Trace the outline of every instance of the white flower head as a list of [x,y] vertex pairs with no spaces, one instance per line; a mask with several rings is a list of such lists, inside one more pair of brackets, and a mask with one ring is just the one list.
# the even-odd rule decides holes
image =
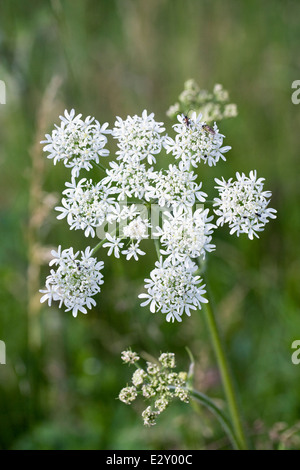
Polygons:
[[155,425],[156,423],[156,419],[160,413],[160,411],[153,411],[151,407],[149,405],[142,413],[142,417],[144,421],[144,425],[149,427]]
[[263,191],[264,183],[264,178],[257,178],[256,170],[250,172],[249,177],[244,174],[236,173],[236,182],[231,178],[227,181],[222,178],[223,180],[215,179],[217,184],[216,189],[218,189],[219,197],[214,199],[214,211],[218,218],[216,222],[220,227],[228,222],[230,229],[230,234],[236,233],[238,237],[240,233],[246,233],[251,240],[254,236],[259,237],[257,232],[263,231],[266,224],[269,218],[276,219],[276,210],[268,207],[271,195],[271,191]]
[[225,105],[224,113],[224,117],[229,118],[238,116],[237,115],[237,108],[236,104],[230,103]]
[[122,249],[124,245],[124,243],[122,243],[121,239],[111,235],[107,232],[106,235],[106,239],[109,240],[105,243],[103,245],[104,248],[109,248],[107,255],[110,256],[112,255],[112,252],[116,258],[120,258],[120,249]]
[[101,226],[110,213],[115,210],[116,204],[115,200],[111,195],[111,190],[101,181],[95,184],[90,180],[83,178],[78,182],[72,177],[72,183],[66,183],[67,189],[63,191],[62,207],[54,207],[57,211],[62,212],[56,217],[59,219],[66,217],[71,230],[84,230],[85,236],[95,236],[95,228]]
[[130,404],[136,399],[137,395],[137,391],[135,387],[133,386],[123,388],[120,392],[119,395],[120,402],[121,401],[126,404]]
[[131,260],[129,259],[134,258],[137,262],[140,256],[147,254],[139,248],[139,241],[135,242],[137,243],[132,242],[127,249],[123,250],[122,253],[122,254],[126,255],[126,260]]
[[222,84],[217,83],[214,86],[213,92],[217,100],[222,102],[222,101],[226,102],[229,98],[228,91],[223,88]]
[[148,233],[148,229],[152,226],[151,225],[148,220],[149,219],[143,219],[139,214],[137,217],[132,220],[129,224],[124,227],[123,230],[124,237],[128,237],[132,239],[140,240],[145,239],[149,237]]
[[176,320],[181,322],[183,313],[186,313],[189,317],[191,314],[190,310],[195,310],[201,307],[201,303],[208,303],[207,299],[202,296],[206,293],[204,285],[200,285],[202,281],[200,277],[193,274],[198,270],[196,264],[190,261],[189,265],[181,263],[171,264],[167,261],[160,260],[154,264],[157,267],[150,272],[150,279],[145,279],[145,287],[148,292],[140,294],[138,298],[147,299],[142,302],[141,307],[150,304],[150,310],[152,313],[160,311],[166,315],[166,320],[174,322]]
[[164,395],[156,400],[155,401],[154,405],[157,410],[161,413],[166,409],[169,404],[169,402],[168,400]]
[[67,168],[72,168],[72,176],[78,177],[79,173],[82,168],[89,170],[92,168],[92,162],[99,163],[99,157],[105,157],[110,153],[105,147],[107,140],[105,134],[112,132],[107,129],[108,125],[107,122],[101,126],[99,122],[92,117],[88,116],[84,121],[81,118],[82,114],[76,115],[73,108],[70,113],[65,109],[64,116],[60,116],[61,122],[60,126],[55,125],[55,129],[51,133],[46,135],[46,140],[42,141],[45,145],[42,150],[49,153],[46,158],[53,159],[54,165],[61,160]]
[[176,364],[175,363],[175,354],[173,353],[162,353],[158,359],[162,366],[166,368],[171,368],[171,369],[175,368]]
[[132,351],[130,350],[132,349],[128,349],[121,352],[121,359],[122,359],[124,363],[130,364],[134,364],[135,362],[139,361],[140,358],[136,352]]
[[207,252],[211,252],[215,249],[215,245],[211,243],[213,230],[216,226],[211,223],[213,216],[209,216],[209,209],[198,209],[193,214],[191,209],[184,209],[180,208],[173,211],[174,213],[166,212],[162,228],[158,227],[154,235],[160,237],[160,243],[163,248],[159,251],[174,263],[187,261],[191,258],[196,258],[201,257],[204,259]]
[[169,165],[169,169],[165,171],[153,172],[150,174],[152,182],[146,189],[145,196],[146,200],[157,200],[161,207],[184,208],[193,206],[197,201],[201,202],[205,202],[207,194],[201,191],[202,183],[199,184],[195,181],[197,177],[192,171],[188,171],[184,169],[179,168],[175,165]]
[[135,204],[131,204],[129,205],[122,203],[120,204],[116,203],[116,205],[111,211],[108,217],[108,220],[111,224],[114,220],[115,221],[119,223],[123,221],[126,221],[131,220],[137,216],[140,215],[140,212]]
[[144,380],[147,376],[146,372],[143,369],[139,368],[138,369],[137,368],[133,374],[132,378],[132,382],[135,387],[136,387],[142,384]]
[[141,199],[144,197],[145,191],[145,187],[149,184],[152,168],[147,169],[145,164],[137,162],[109,162],[110,168],[106,170],[107,176],[102,180],[106,185],[111,186],[111,192],[118,195],[118,200],[123,200],[127,198],[135,197]]
[[211,127],[201,120],[202,116],[200,113],[198,117],[194,111],[190,119],[182,115],[178,115],[179,124],[173,126],[177,134],[175,140],[167,136],[164,143],[167,153],[172,153],[175,157],[181,159],[180,166],[188,168],[191,166],[197,167],[200,162],[206,163],[210,166],[214,166],[221,159],[225,161],[226,159],[224,155],[231,147],[227,146],[223,147],[223,143],[224,135],[220,133],[216,123]]
[[43,302],[47,300],[49,307],[53,301],[59,301],[59,307],[65,306],[66,312],[72,310],[73,317],[76,317],[78,312],[87,313],[86,307],[90,309],[97,304],[93,298],[101,290],[100,285],[104,283],[101,271],[104,267],[104,263],[92,257],[92,251],[90,247],[86,247],[85,252],[81,251],[81,258],[79,258],[79,251],[74,253],[72,248],[62,250],[60,245],[57,251],[51,251],[53,258],[48,265],[57,265],[57,270],[51,269],[50,274],[46,279],[46,289],[40,291],[43,295],[40,301]]
[[163,123],[154,121],[154,113],[148,114],[146,110],[144,110],[141,117],[136,115],[132,117],[129,115],[125,121],[118,116],[112,131],[112,135],[118,142],[119,151],[117,153],[119,159],[129,163],[136,163],[145,159],[147,159],[149,164],[156,163],[155,155],[161,152],[163,139],[161,134],[165,129]]
[[[176,398],[188,403],[190,393],[187,387],[187,382],[188,374],[182,370],[178,373],[174,371],[176,364],[174,353],[161,353],[158,361],[152,362],[146,361],[146,369],[136,366],[137,368],[131,377],[132,386],[128,386],[122,389],[119,395],[119,399],[127,404],[131,404],[139,393],[143,398],[147,400],[151,399],[152,405],[147,407],[142,413],[145,425],[151,425],[155,424],[156,417],[166,409],[172,401]],[[136,354],[129,351],[122,352],[122,360],[125,353],[125,363],[132,364],[136,363]]]

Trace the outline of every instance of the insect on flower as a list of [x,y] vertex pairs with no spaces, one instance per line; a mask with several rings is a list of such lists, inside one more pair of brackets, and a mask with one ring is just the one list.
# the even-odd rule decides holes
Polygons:
[[187,127],[190,127],[191,122],[190,118],[186,115],[183,116],[183,121]]
[[205,131],[211,133],[213,135],[215,135],[215,131],[208,125],[207,124],[203,124],[202,127]]

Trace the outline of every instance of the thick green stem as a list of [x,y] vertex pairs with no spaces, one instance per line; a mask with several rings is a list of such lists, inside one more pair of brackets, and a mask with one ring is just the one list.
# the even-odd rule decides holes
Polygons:
[[240,449],[240,445],[234,432],[231,424],[227,417],[215,404],[209,397],[193,389],[190,389],[189,392],[193,399],[197,401],[203,405],[207,408],[216,416],[230,440],[232,444],[233,448],[237,450]]
[[247,450],[247,443],[243,427],[239,408],[236,393],[225,352],[219,331],[213,310],[211,301],[207,304],[203,304],[203,308],[210,333],[219,368],[227,401],[230,415],[234,432],[236,436],[238,444],[238,448],[241,450]]
[[[232,424],[230,422],[228,418],[218,406],[206,395],[196,390],[191,388],[187,388],[188,391],[191,397],[202,405],[211,411],[219,421],[231,442],[234,449],[240,449],[239,443],[237,439],[233,430]],[[169,388],[174,390],[177,388],[174,386],[169,386]]]

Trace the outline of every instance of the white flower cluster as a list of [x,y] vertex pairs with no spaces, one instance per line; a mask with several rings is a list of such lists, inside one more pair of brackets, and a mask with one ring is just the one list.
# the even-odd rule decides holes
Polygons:
[[132,351],[130,350],[132,349],[127,349],[121,353],[121,359],[122,359],[124,363],[131,364],[135,364],[140,358],[136,352]]
[[[92,297],[98,292],[103,281],[101,271],[104,262],[98,262],[91,256],[101,247],[106,248],[108,256],[137,260],[146,253],[140,248],[144,241],[150,238],[150,233],[154,236],[158,260],[145,283],[145,292],[138,295],[142,300],[141,306],[149,305],[151,312],[161,312],[168,321],[181,321],[184,314],[190,316],[192,311],[200,308],[207,301],[204,281],[200,278],[198,265],[216,247],[212,242],[213,231],[220,225],[229,224],[231,234],[246,233],[251,239],[262,231],[269,218],[275,218],[276,210],[268,208],[271,193],[263,190],[263,178],[257,179],[255,170],[251,172],[249,177],[236,173],[237,181],[216,180],[219,197],[214,199],[214,211],[217,217],[216,224],[205,206],[208,196],[202,189],[202,184],[194,170],[201,163],[212,167],[225,158],[224,154],[231,148],[223,145],[224,135],[220,133],[215,122],[210,128],[200,115],[178,116],[178,123],[174,125],[175,137],[167,136],[162,122],[155,121],[153,112],[149,115],[145,109],[140,116],[128,117],[124,120],[118,117],[112,130],[108,130],[108,124],[101,125],[94,118],[88,117],[84,120],[73,110],[61,117],[61,125],[56,127],[43,143],[47,144],[44,148],[55,163],[62,160],[67,168],[71,168],[71,182],[66,184],[61,203],[56,209],[59,213],[58,219],[66,218],[71,230],[82,230],[86,236],[95,237],[98,228],[114,225],[92,251],[89,247],[82,255],[82,261],[78,261],[78,251],[75,255],[72,248],[58,253],[53,263],[58,265],[57,271],[51,270],[41,301],[57,300],[76,316],[78,311],[84,312],[96,303]],[[106,134],[112,136],[117,145],[116,160],[109,162],[109,168],[104,168],[99,159],[108,155]],[[77,179],[82,170],[90,170],[93,164],[104,171],[104,177],[98,182],[85,178]],[[179,162],[169,164],[168,168],[156,168],[156,157],[169,153]],[[154,224],[148,210],[153,204],[158,206],[164,214],[162,225]],[[224,89],[216,89],[215,93],[222,102]],[[143,210],[138,206],[133,198],[143,204]]]
[[188,168],[191,166],[197,167],[200,162],[206,163],[210,166],[215,166],[220,159],[226,161],[224,154],[232,148],[228,146],[222,147],[224,135],[220,134],[216,122],[212,128],[205,123],[202,119],[202,115],[197,116],[194,112],[190,118],[182,115],[178,115],[179,124],[175,124],[173,127],[177,134],[174,140],[170,137],[166,138],[165,145],[167,152],[172,154],[177,159],[181,159],[180,168]]
[[192,207],[197,202],[205,202],[207,194],[201,191],[202,183],[196,183],[197,176],[191,171],[179,168],[175,165],[169,165],[168,170],[161,170],[158,172],[150,172],[151,183],[147,188],[145,195],[145,199],[149,201],[153,200],[158,202],[159,206],[164,207],[169,207],[173,208],[180,207]]
[[110,186],[114,195],[116,193],[118,201],[122,201],[125,199],[134,197],[142,200],[145,196],[146,187],[150,184],[150,175],[153,168],[147,169],[145,164],[141,163],[128,163],[123,162],[119,163],[114,161],[109,163],[110,169],[105,170],[107,175],[103,180],[103,184]]
[[121,357],[125,363],[134,364],[137,368],[131,378],[132,385],[127,386],[120,391],[119,396],[120,401],[126,404],[131,404],[137,397],[139,393],[147,400],[151,400],[152,404],[145,409],[142,414],[144,425],[151,426],[156,424],[156,419],[169,405],[174,398],[178,398],[185,403],[189,403],[189,392],[187,388],[187,372],[174,372],[175,365],[175,357],[174,353],[162,353],[156,362],[146,362],[146,370],[136,364],[140,357],[130,350],[121,352]]
[[78,183],[73,176],[71,183],[66,183],[67,189],[63,191],[62,207],[54,208],[62,213],[56,217],[60,219],[67,217],[67,221],[70,226],[70,229],[83,230],[86,237],[90,236],[95,237],[95,228],[100,227],[111,212],[113,211],[116,205],[114,198],[111,197],[111,192],[110,188],[103,184],[103,180],[93,185],[93,181],[82,178]]
[[228,222],[230,229],[230,234],[236,233],[238,235],[245,232],[251,240],[255,236],[259,238],[257,232],[261,232],[264,228],[269,218],[276,218],[276,210],[268,207],[271,195],[271,191],[263,191],[264,183],[264,178],[257,178],[257,171],[251,171],[248,178],[243,172],[242,174],[236,173],[236,181],[232,181],[232,177],[228,181],[215,179],[218,184],[217,188],[219,192],[219,198],[214,198],[215,213],[218,217],[216,223],[221,226]]
[[78,312],[87,313],[86,307],[90,309],[97,304],[93,297],[101,291],[100,286],[104,283],[101,271],[103,269],[104,263],[91,256],[92,252],[91,248],[87,247],[84,252],[81,252],[81,259],[78,258],[79,252],[74,253],[72,247],[64,250],[59,246],[57,252],[52,250],[53,259],[49,262],[49,266],[56,265],[57,267],[56,271],[52,268],[46,280],[46,289],[40,291],[43,295],[40,302],[48,301],[49,307],[53,301],[59,301],[59,308],[63,305],[66,307],[66,312],[72,310],[73,317],[76,317]]
[[161,259],[155,263],[156,268],[151,271],[150,275],[151,279],[145,279],[145,287],[149,293],[141,293],[139,297],[146,300],[142,302],[141,307],[150,304],[150,312],[160,311],[166,315],[166,320],[174,322],[176,320],[181,322],[183,313],[186,313],[189,317],[191,314],[190,310],[195,310],[201,307],[201,303],[207,303],[207,299],[203,296],[206,292],[204,288],[206,285],[200,285],[202,281],[200,276],[195,275],[198,269],[197,265],[193,262],[185,263],[180,262],[170,263],[168,259],[164,261]]
[[213,216],[208,216],[209,210],[198,209],[193,213],[191,209],[184,210],[181,206],[172,212],[166,212],[162,227],[157,227],[157,232],[153,234],[158,237],[163,248],[159,251],[168,258],[165,259],[173,264],[179,262],[188,263],[190,258],[201,258],[205,259],[206,252],[210,252],[215,249],[215,245],[211,243],[213,230],[217,227],[211,223]]
[[[113,254],[116,258],[120,258],[120,252],[125,255],[127,260],[133,258],[137,261],[140,255],[145,255],[145,252],[139,248],[141,241],[149,237],[148,229],[152,227],[149,221],[141,216],[135,205],[133,203],[130,207],[126,206],[122,208],[118,205],[117,209],[110,214],[109,219],[111,221],[117,220],[120,224],[120,231],[121,235],[118,237],[107,232],[106,235],[106,243],[102,245],[105,248],[109,248],[108,253],[109,256]],[[124,243],[122,240],[129,237],[129,244],[127,244],[126,249],[122,250]]]
[[112,133],[112,137],[117,140],[117,145],[119,149],[116,153],[120,163],[116,162],[110,162],[110,169],[106,170],[107,176],[103,182],[113,186],[114,193],[118,195],[118,200],[123,200],[127,197],[135,197],[140,199],[144,198],[146,188],[150,182],[149,176],[152,171],[152,167],[147,168],[146,163],[151,164],[156,162],[156,155],[162,152],[164,137],[161,135],[165,130],[161,123],[155,121],[153,112],[149,116],[145,109],[140,117],[136,115],[132,117],[128,116],[126,120],[117,117]]
[[192,110],[202,114],[203,121],[209,122],[220,121],[227,118],[231,118],[237,116],[237,105],[229,102],[229,92],[220,84],[215,84],[212,92],[200,88],[194,79],[189,79],[184,84],[184,90],[180,93],[178,102],[171,106],[167,112],[167,115],[172,118],[176,118],[177,115],[186,112],[186,110]]
[[99,163],[99,157],[107,156],[109,152],[105,147],[108,138],[103,134],[111,133],[107,128],[109,123],[106,123],[101,126],[99,122],[92,117],[88,116],[84,121],[81,118],[81,114],[75,116],[75,111],[73,108],[69,114],[65,109],[64,116],[60,116],[61,122],[60,127],[56,125],[51,135],[46,134],[46,140],[41,142],[46,144],[43,149],[45,152],[49,152],[48,158],[53,159],[54,165],[59,161],[63,161],[65,166],[72,169],[72,176],[78,177],[79,173],[81,169],[90,170],[93,162]]
[[138,163],[145,159],[151,164],[156,162],[155,155],[159,154],[162,149],[163,140],[161,133],[165,131],[163,124],[155,121],[154,118],[154,113],[148,115],[146,110],[144,110],[141,117],[136,115],[132,117],[128,116],[126,120],[123,120],[118,116],[112,131],[112,135],[118,142],[119,151],[116,152],[118,160],[127,163]]

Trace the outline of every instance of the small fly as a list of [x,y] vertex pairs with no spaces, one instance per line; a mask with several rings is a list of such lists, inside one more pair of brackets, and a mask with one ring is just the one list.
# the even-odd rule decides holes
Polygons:
[[208,125],[207,124],[203,124],[202,127],[205,131],[211,133],[209,134],[215,135],[215,131]]
[[183,121],[187,127],[190,127],[191,123],[191,120],[187,117],[189,116],[185,115],[183,117]]

